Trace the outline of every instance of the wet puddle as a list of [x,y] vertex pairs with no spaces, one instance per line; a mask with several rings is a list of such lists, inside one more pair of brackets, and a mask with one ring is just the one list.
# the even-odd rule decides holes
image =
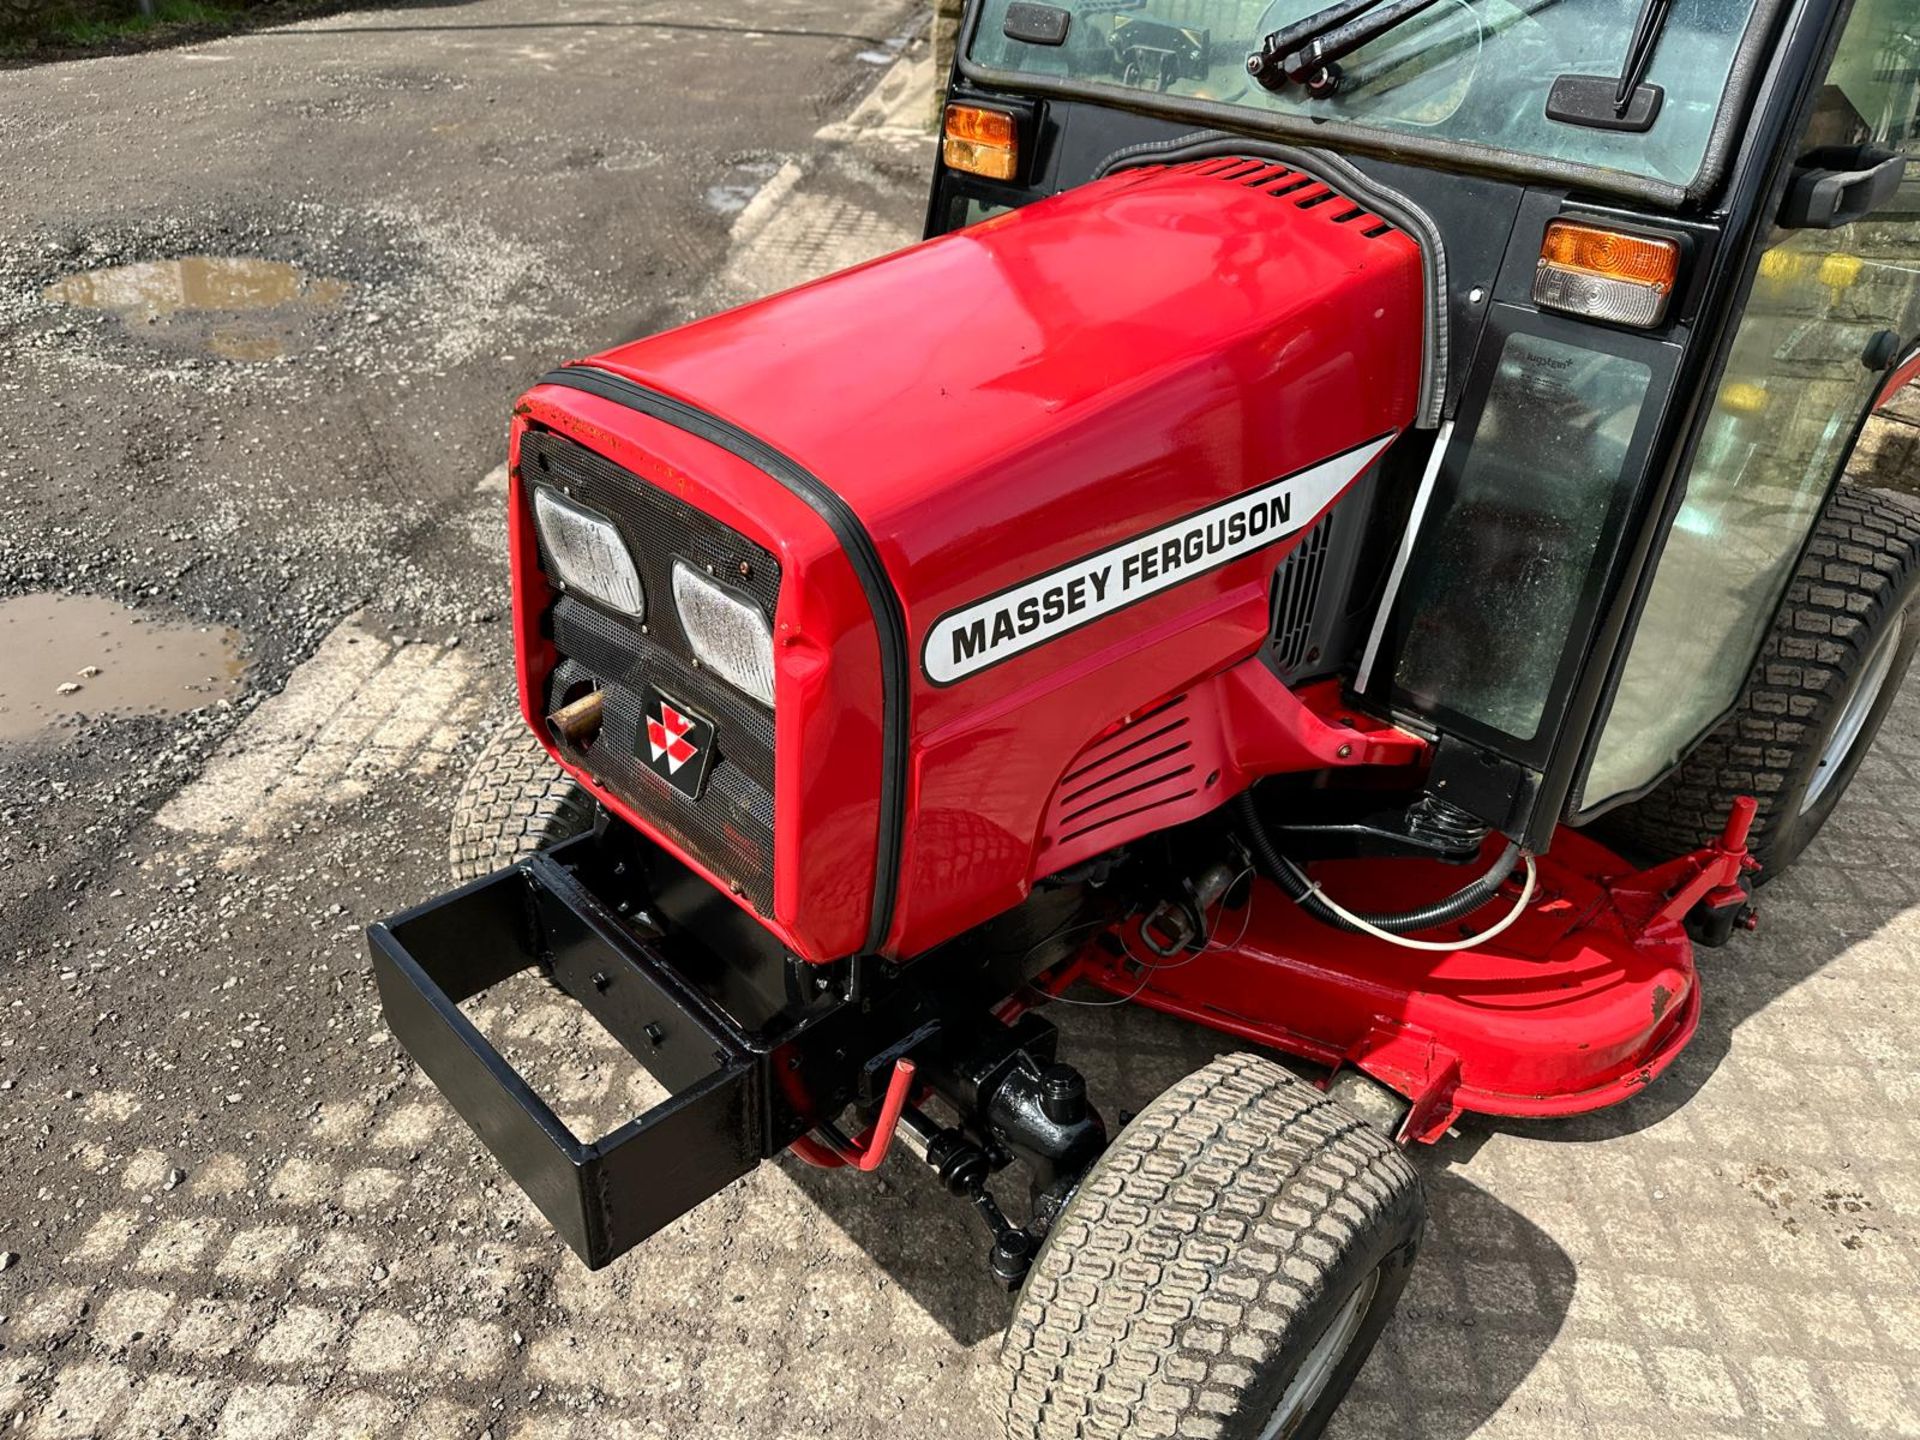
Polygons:
[[41,294],[44,300],[117,314],[131,326],[138,324],[162,338],[180,338],[226,358],[244,361],[270,360],[285,354],[300,317],[337,308],[353,287],[339,278],[311,276],[295,264],[247,257],[192,256],[179,259],[143,262],[70,275],[48,285]]
[[64,714],[168,714],[197,709],[236,692],[245,664],[239,633],[228,628],[155,620],[110,599],[36,592],[0,602],[0,743],[29,737]]
[[781,167],[777,160],[745,160],[732,165],[719,182],[708,187],[705,196],[707,205],[721,215],[734,215],[745,209],[765,184]]

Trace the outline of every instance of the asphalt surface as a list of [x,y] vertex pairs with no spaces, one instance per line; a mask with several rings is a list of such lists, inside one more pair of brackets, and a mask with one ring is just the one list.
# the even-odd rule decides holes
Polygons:
[[[504,713],[500,442],[511,397],[553,362],[908,241],[917,227],[926,143],[909,133],[891,45],[913,18],[906,6],[484,3],[357,14],[180,50],[19,72],[0,91],[0,384],[10,423],[0,447],[0,600],[52,590],[116,598],[149,623],[237,631],[247,666],[231,694],[181,714],[128,716],[91,709],[99,636],[75,633],[65,718],[0,747],[0,1422],[25,1436],[992,1437],[1002,1385],[994,1353],[1010,1304],[985,1286],[975,1225],[904,1159],[865,1179],[767,1165],[603,1273],[576,1264],[384,1034],[361,943],[364,924],[443,888],[446,818],[464,766]],[[1624,1108],[1560,1125],[1473,1124],[1419,1157],[1435,1215],[1409,1296],[1334,1430],[1356,1437],[1916,1435],[1920,1420],[1920,877],[1908,800],[1920,775],[1920,701],[1905,699],[1812,858],[1768,895],[1760,934],[1705,956],[1702,1034],[1668,1077]],[[177,308],[149,323],[41,298],[63,276],[201,253],[298,265],[307,297],[230,320]],[[581,1130],[620,1119],[646,1098],[614,1047],[530,985],[489,998],[479,1018]],[[1135,1107],[1216,1052],[1212,1035],[1129,1008],[1059,1015],[1102,1105]],[[884,72],[901,103],[848,112]]]

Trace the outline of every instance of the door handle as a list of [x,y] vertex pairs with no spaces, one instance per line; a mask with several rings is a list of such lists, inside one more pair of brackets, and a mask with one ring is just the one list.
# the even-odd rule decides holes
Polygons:
[[1876,145],[1824,147],[1809,152],[1797,162],[1780,211],[1779,224],[1786,229],[1835,229],[1863,218],[1885,206],[1902,186],[1907,158]]

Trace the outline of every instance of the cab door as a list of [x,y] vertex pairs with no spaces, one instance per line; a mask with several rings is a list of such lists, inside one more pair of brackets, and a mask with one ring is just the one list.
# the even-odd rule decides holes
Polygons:
[[1575,809],[1584,813],[1645,791],[1676,765],[1736,703],[1810,533],[1892,365],[1920,339],[1920,167],[1905,162],[1920,155],[1920,5],[1913,0],[1858,0],[1848,18],[1799,146],[1796,178],[1753,278],[1750,296],[1685,483],[1684,500],[1669,536]]

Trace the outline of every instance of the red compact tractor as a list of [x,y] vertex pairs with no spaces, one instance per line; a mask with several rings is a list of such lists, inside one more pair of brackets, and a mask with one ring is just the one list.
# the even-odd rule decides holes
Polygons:
[[[1654,1082],[1693,1034],[1701,1004],[1693,952],[1751,924],[1753,886],[1787,866],[1833,812],[1920,642],[1916,509],[1838,480],[1872,410],[1920,364],[1919,208],[1905,174],[1920,102],[1920,50],[1892,1],[1338,0],[980,0],[963,29],[924,244],[548,374],[513,412],[509,505],[521,734],[481,762],[454,833],[462,888],[373,929],[373,956],[390,1028],[589,1266],[603,1265],[771,1157],[866,1170],[905,1150],[981,1217],[984,1271],[1019,1294],[1007,1339],[1009,1436],[1301,1438],[1319,1433],[1391,1312],[1422,1240],[1421,1186],[1399,1147],[1439,1139],[1465,1114],[1556,1117],[1621,1102]],[[576,1138],[471,1024],[458,1003],[535,967],[600,1021],[671,1095],[602,1139]],[[1168,1011],[1247,1044],[1110,1125],[1042,1012],[1068,988]]]

